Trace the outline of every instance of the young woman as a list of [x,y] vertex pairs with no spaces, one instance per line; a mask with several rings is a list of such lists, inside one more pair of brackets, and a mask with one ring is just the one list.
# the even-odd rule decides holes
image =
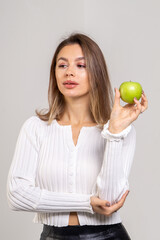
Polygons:
[[48,91],[49,109],[44,111],[36,112],[37,116],[32,116],[25,121],[19,134],[11,167],[8,176],[7,193],[9,206],[14,210],[36,212],[34,223],[43,223],[43,230],[40,240],[59,239],[116,239],[126,240],[130,238],[123,224],[118,211],[124,204],[129,188],[128,179],[134,155],[136,142],[136,132],[133,123],[138,117],[140,113],[144,112],[148,106],[147,98],[143,92],[140,102],[135,99],[135,104],[126,104],[123,108],[120,104],[120,92],[116,87],[114,99],[105,61],[99,46],[90,38],[83,34],[72,34],[61,42],[55,52],[51,66],[49,87]]

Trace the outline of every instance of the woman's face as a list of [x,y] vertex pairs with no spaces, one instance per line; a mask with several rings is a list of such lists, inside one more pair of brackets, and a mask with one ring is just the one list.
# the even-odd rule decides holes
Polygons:
[[[60,91],[64,96],[65,98],[72,97],[81,97],[89,93],[89,87],[88,74],[86,69],[86,65],[83,53],[81,47],[77,44],[72,44],[74,45],[69,45],[62,48],[57,57],[55,72],[58,87]],[[68,85],[64,84],[65,80],[66,82],[67,80],[74,81],[79,85]]]

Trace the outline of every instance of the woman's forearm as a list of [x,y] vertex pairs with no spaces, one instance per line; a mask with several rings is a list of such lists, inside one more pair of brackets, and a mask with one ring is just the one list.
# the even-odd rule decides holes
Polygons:
[[98,196],[99,198],[110,201],[111,204],[113,204],[118,201],[119,201],[122,196],[125,192],[125,191],[129,189],[129,184],[128,179],[133,160],[135,150],[136,140],[136,133],[135,128],[132,124],[129,127],[117,134],[111,133],[107,127],[102,131],[102,135],[106,140],[104,153],[102,166],[94,187],[92,193]]

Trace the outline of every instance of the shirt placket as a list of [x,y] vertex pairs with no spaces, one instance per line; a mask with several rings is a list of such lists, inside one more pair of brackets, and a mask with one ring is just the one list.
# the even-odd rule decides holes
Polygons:
[[72,150],[74,151],[70,151],[69,166],[68,179],[69,177],[69,192],[71,193],[75,192],[76,188],[76,161],[77,153],[77,149]]

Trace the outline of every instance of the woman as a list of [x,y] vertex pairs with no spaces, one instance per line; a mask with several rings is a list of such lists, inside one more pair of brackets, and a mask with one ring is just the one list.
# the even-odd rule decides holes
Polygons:
[[126,104],[124,107],[120,106],[120,91],[115,87],[115,97],[113,103],[113,95],[105,61],[102,52],[96,43],[90,38],[83,34],[73,34],[60,43],[56,50],[51,64],[49,88],[48,90],[49,110],[46,112],[36,111],[37,116],[33,116],[26,120],[22,127],[18,138],[14,155],[8,178],[7,191],[9,206],[14,210],[36,212],[34,222],[43,224],[43,230],[40,240],[59,239],[119,239],[128,240],[130,238],[123,224],[118,211],[124,204],[129,188],[128,178],[134,156],[136,139],[136,133],[135,128],[132,122],[138,118],[139,114],[145,111],[149,105],[144,91],[140,102],[135,99],[135,104]]

